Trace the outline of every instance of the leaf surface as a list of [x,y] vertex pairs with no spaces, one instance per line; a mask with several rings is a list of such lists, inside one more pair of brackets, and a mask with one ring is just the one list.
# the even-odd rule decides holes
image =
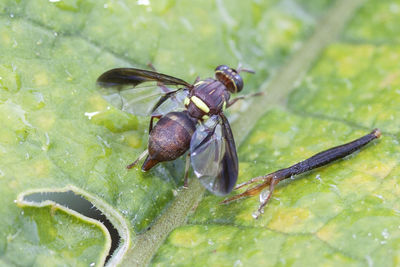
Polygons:
[[[322,23],[336,4],[346,6],[346,1],[313,0],[229,2],[223,0],[194,2],[174,1],[43,1],[22,1],[2,0],[0,4],[0,191],[0,265],[17,266],[102,266],[110,246],[110,234],[101,223],[54,203],[32,203],[23,199],[28,193],[70,190],[89,201],[106,216],[118,231],[121,241],[109,264],[196,265],[240,266],[245,265],[361,265],[372,264],[389,266],[398,264],[399,238],[398,134],[399,62],[397,1],[366,1],[340,34],[321,54],[303,45],[326,26]],[[246,93],[267,89],[262,99],[279,95],[281,87],[269,88],[278,74],[285,76],[298,51],[306,51],[316,62],[298,84],[292,85],[270,107],[243,100],[228,111],[239,149],[240,182],[287,166],[328,148],[355,139],[377,126],[383,131],[383,136],[358,153],[336,163],[280,184],[261,219],[255,221],[251,216],[259,202],[255,198],[220,206],[221,198],[211,195],[193,181],[187,192],[181,190],[184,165],[183,159],[161,165],[147,173],[125,169],[147,146],[148,118],[136,117],[118,110],[102,99],[94,82],[102,72],[115,67],[145,67],[150,62],[161,72],[193,82],[197,76],[210,77],[218,64],[225,64],[236,67],[239,62],[256,71],[256,75],[244,75]],[[255,114],[257,104],[265,113]]]

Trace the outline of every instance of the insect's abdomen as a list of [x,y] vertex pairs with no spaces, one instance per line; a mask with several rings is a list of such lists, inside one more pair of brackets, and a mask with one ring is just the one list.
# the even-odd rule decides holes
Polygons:
[[159,162],[174,160],[183,154],[189,149],[191,138],[196,128],[196,122],[188,116],[188,112],[173,112],[169,113],[160,119],[150,133],[148,148],[149,154],[142,166],[142,170],[146,171],[150,169]]

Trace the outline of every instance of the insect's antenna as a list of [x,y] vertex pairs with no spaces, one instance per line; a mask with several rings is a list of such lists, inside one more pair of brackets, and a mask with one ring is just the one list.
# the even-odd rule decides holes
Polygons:
[[243,68],[241,63],[239,62],[238,66],[236,70],[237,73],[243,72],[252,73],[250,74],[255,74],[255,71],[254,71],[250,69]]
[[133,168],[138,162],[148,155],[148,150],[146,149],[133,163],[130,164],[125,168],[129,169]]

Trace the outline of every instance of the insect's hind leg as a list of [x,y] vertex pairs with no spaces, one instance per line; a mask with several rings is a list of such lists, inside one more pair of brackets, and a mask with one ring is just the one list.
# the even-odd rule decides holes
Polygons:
[[125,168],[129,169],[133,168],[138,162],[148,155],[148,150],[146,149],[134,162],[126,166],[128,167]]
[[188,188],[188,177],[190,166],[190,153],[188,153],[186,157],[185,165],[184,182],[184,188]]
[[150,122],[149,125],[149,135],[150,133],[151,132],[153,127],[153,123],[155,118],[159,119],[163,116],[160,115],[156,115],[158,116],[151,116]]
[[[278,184],[280,180],[275,177],[273,177],[270,182],[269,187],[269,189],[267,197],[264,199],[262,201],[260,197],[260,204],[258,209],[256,213],[253,214],[253,218],[258,219],[259,216],[264,213],[264,207],[266,206],[270,199],[272,195],[276,184]],[[262,192],[261,193],[262,195]]]

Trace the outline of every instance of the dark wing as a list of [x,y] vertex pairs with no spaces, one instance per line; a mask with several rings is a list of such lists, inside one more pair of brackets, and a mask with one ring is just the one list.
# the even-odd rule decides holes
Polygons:
[[211,192],[217,195],[225,195],[231,192],[237,180],[238,174],[238,160],[233,136],[228,121],[222,113],[219,115],[214,115],[205,123],[199,126],[193,135],[191,140],[190,149],[191,163],[195,174],[203,185]]
[[163,74],[157,72],[139,69],[131,68],[116,68],[108,71],[102,74],[97,80],[98,85],[102,87],[109,87],[125,85],[131,85],[134,87],[144,82],[153,81],[161,82],[165,85],[173,85],[186,87],[190,87],[192,85],[178,78]]
[[[163,115],[173,110],[177,110],[184,107],[182,103],[192,85],[180,79],[156,72],[131,68],[116,68],[108,71],[102,74],[97,80],[97,84],[101,87],[100,92],[106,100],[114,106],[124,111],[137,115],[150,115],[154,112],[158,115]],[[174,86],[174,88],[168,88],[167,86]],[[171,97],[172,101],[166,101]],[[179,88],[175,87],[182,86]]]

